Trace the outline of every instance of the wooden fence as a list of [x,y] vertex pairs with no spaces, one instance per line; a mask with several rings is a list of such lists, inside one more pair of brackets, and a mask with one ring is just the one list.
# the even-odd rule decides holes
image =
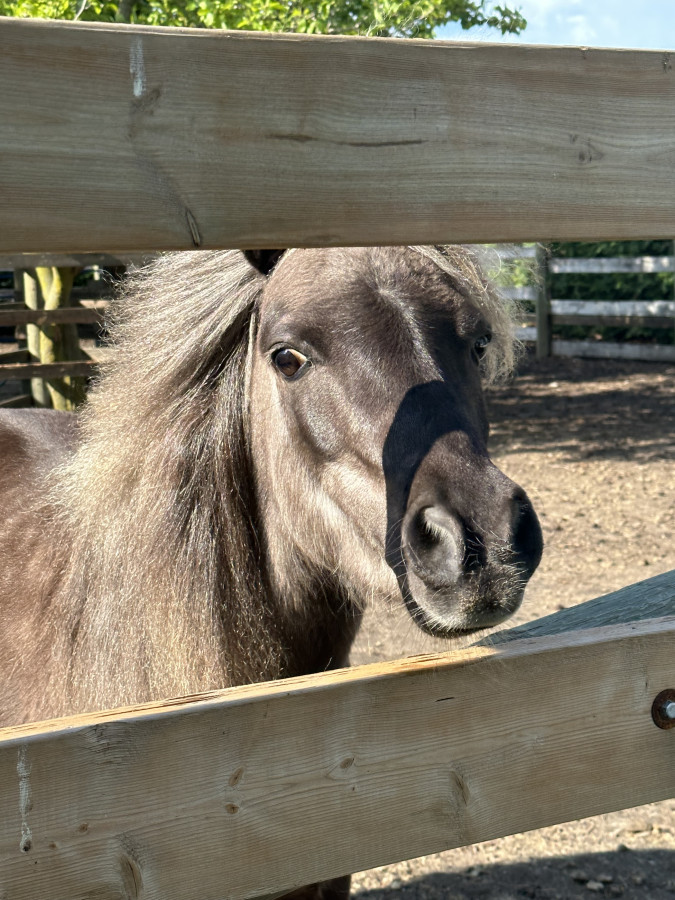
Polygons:
[[[13,224],[0,238],[0,253],[138,251],[163,249],[399,243],[665,237],[675,234],[675,168],[662,163],[675,152],[675,80],[667,53],[324,38],[0,20],[0,111],[5,122],[0,187],[4,218]],[[561,613],[505,643],[321,675],[6,730],[0,736],[0,895],[17,900],[107,897],[150,900],[272,897],[303,883],[520,830],[675,796],[673,693],[675,689],[675,573],[668,573],[582,610],[580,622]]]
[[[101,326],[111,297],[112,285],[102,280],[91,282],[85,287],[73,287],[69,306],[56,309],[29,308],[24,301],[24,273],[34,273],[37,266],[69,268],[80,270],[124,267],[145,262],[146,256],[129,254],[122,257],[108,254],[79,254],[75,255],[53,254],[18,254],[10,256],[0,256],[0,272],[13,273],[13,288],[0,289],[0,328],[20,331],[29,325],[45,326],[63,324]],[[30,406],[33,402],[30,380],[69,377],[88,377],[94,373],[99,359],[80,349],[81,358],[61,360],[49,363],[41,362],[30,342],[23,338],[20,349],[0,350],[0,408]],[[8,382],[13,385],[8,391],[1,390]]]
[[669,573],[499,636],[500,642],[449,654],[433,655],[222,691],[213,694],[0,731],[0,884],[10,900],[71,900],[75,897],[230,900],[276,895],[301,884],[525,830],[675,796],[675,730],[655,725],[654,700],[675,683],[675,573]]
[[649,274],[675,271],[675,256],[652,257],[584,258],[550,258],[543,247],[521,247],[505,250],[500,254],[505,260],[523,259],[536,260],[534,268],[535,284],[531,286],[504,289],[505,295],[515,300],[535,303],[535,313],[521,315],[518,336],[523,341],[536,343],[538,356],[574,356],[596,358],[675,362],[675,348],[673,344],[637,342],[614,342],[602,340],[566,340],[553,338],[553,332],[558,326],[573,325],[606,327],[611,326],[643,327],[653,329],[675,330],[675,300],[578,300],[556,299],[551,297],[551,276],[559,274],[598,274],[631,273]]

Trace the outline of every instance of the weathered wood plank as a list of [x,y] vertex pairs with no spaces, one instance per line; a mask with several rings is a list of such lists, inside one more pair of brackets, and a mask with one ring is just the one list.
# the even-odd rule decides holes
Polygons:
[[216,693],[196,702],[177,701],[6,730],[0,733],[0,883],[11,900],[69,900],[76,896],[122,896],[131,878],[147,900],[173,900],[198,894],[200,900],[242,900],[367,867],[610,810],[675,796],[674,732],[656,728],[649,713],[656,693],[674,683],[675,617],[664,618],[407,660]]
[[7,310],[0,307],[0,327],[31,323],[39,325],[68,323],[73,324],[97,324],[102,322],[105,310],[109,304],[104,301],[98,301],[95,306],[85,307],[75,306],[49,310],[34,310],[23,307]]
[[539,293],[538,289],[533,286],[523,286],[521,287],[501,287],[499,288],[501,295],[509,299],[520,301],[535,301],[538,299]]
[[477,643],[482,646],[492,646],[504,642],[552,635],[579,630],[632,623],[667,615],[675,615],[675,569],[578,605],[557,612],[533,621],[489,635]]
[[20,363],[27,362],[30,357],[27,349],[17,349],[19,350],[0,351],[0,366],[12,363]]
[[7,19],[0,22],[1,118],[13,126],[4,130],[0,193],[9,228],[3,230],[1,252],[134,252],[161,249],[518,240],[536,238],[587,239],[671,236],[675,231],[675,167],[663,163],[675,152],[671,114],[675,104],[675,79],[661,52],[608,50],[266,34]]
[[536,329],[535,333],[536,347],[536,356],[540,359],[549,357],[551,353],[552,329],[550,300],[551,296],[550,289],[551,285],[550,272],[548,264],[549,260],[548,250],[539,244],[536,249],[536,275],[539,292],[536,305]]
[[[638,361],[657,362],[675,362],[675,349],[673,345],[660,344],[620,343],[605,341],[577,340],[552,340],[552,356],[613,359],[629,359]],[[515,330],[515,334],[518,340],[525,342],[537,342],[537,326],[518,326]]]
[[[0,271],[22,270],[45,266],[86,268],[96,265],[104,267],[113,267],[137,265],[142,265],[151,259],[153,254],[139,253],[127,253],[121,252],[117,254],[99,253],[54,254],[41,252],[37,253],[5,253],[0,247]],[[0,19],[0,29],[6,20]]]
[[602,341],[564,340],[553,340],[552,345],[552,355],[557,356],[615,359],[629,359],[641,361],[675,362],[675,345],[658,344],[618,343]]
[[554,315],[566,316],[571,315],[600,318],[605,316],[620,317],[634,316],[647,317],[675,317],[675,301],[657,300],[647,301],[631,300],[621,301],[575,300],[551,299],[551,310]]
[[[71,294],[71,299],[74,308],[94,309],[104,311],[110,306],[111,285],[108,289],[94,292],[89,289],[85,291],[79,288],[74,288]],[[24,310],[26,307],[25,302],[7,301],[0,303],[0,311],[5,311],[9,312],[19,310]]]
[[551,259],[549,264],[551,273],[556,274],[570,274],[574,273],[593,274],[620,273],[653,273],[673,271],[675,264],[675,257],[666,256],[662,257],[629,257],[607,258],[575,258],[567,259],[559,258]]
[[551,317],[554,325],[573,325],[587,327],[595,325],[599,327],[610,327],[672,329],[675,321],[673,318],[630,316],[607,316],[597,320],[592,320],[582,315],[563,315]]
[[92,360],[51,363],[21,363],[0,365],[0,380],[36,378],[49,379],[55,378],[89,376],[93,375],[98,362]]

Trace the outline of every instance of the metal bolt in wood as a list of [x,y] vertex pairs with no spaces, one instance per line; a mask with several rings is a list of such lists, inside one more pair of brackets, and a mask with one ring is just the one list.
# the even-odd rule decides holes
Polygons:
[[659,728],[668,729],[675,727],[675,689],[665,689],[657,695],[652,706],[652,717],[654,722]]

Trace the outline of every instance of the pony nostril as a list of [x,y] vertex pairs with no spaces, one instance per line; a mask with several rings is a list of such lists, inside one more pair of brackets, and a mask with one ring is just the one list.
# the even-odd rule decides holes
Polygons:
[[461,576],[464,544],[460,525],[454,517],[439,507],[425,507],[412,516],[405,530],[405,553],[408,564],[424,579],[441,584],[455,583]]
[[541,527],[537,516],[528,498],[523,494],[514,501],[514,512],[512,538],[512,544],[514,552],[529,578],[536,569],[541,559],[543,548],[543,539]]

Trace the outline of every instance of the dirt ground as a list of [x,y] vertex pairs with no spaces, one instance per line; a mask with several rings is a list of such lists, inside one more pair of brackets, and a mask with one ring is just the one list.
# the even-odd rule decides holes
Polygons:
[[[556,359],[542,362],[526,360],[516,381],[491,391],[489,398],[494,462],[527,490],[540,517],[545,537],[545,556],[527,591],[522,608],[509,624],[518,624],[675,568],[675,464],[675,365]],[[531,832],[361,873],[354,877],[354,890],[360,900],[453,900],[539,898],[623,897],[627,900],[675,900],[675,799],[660,803]],[[352,657],[353,664],[393,658],[451,647],[422,635],[402,612],[374,610],[369,614]]]

